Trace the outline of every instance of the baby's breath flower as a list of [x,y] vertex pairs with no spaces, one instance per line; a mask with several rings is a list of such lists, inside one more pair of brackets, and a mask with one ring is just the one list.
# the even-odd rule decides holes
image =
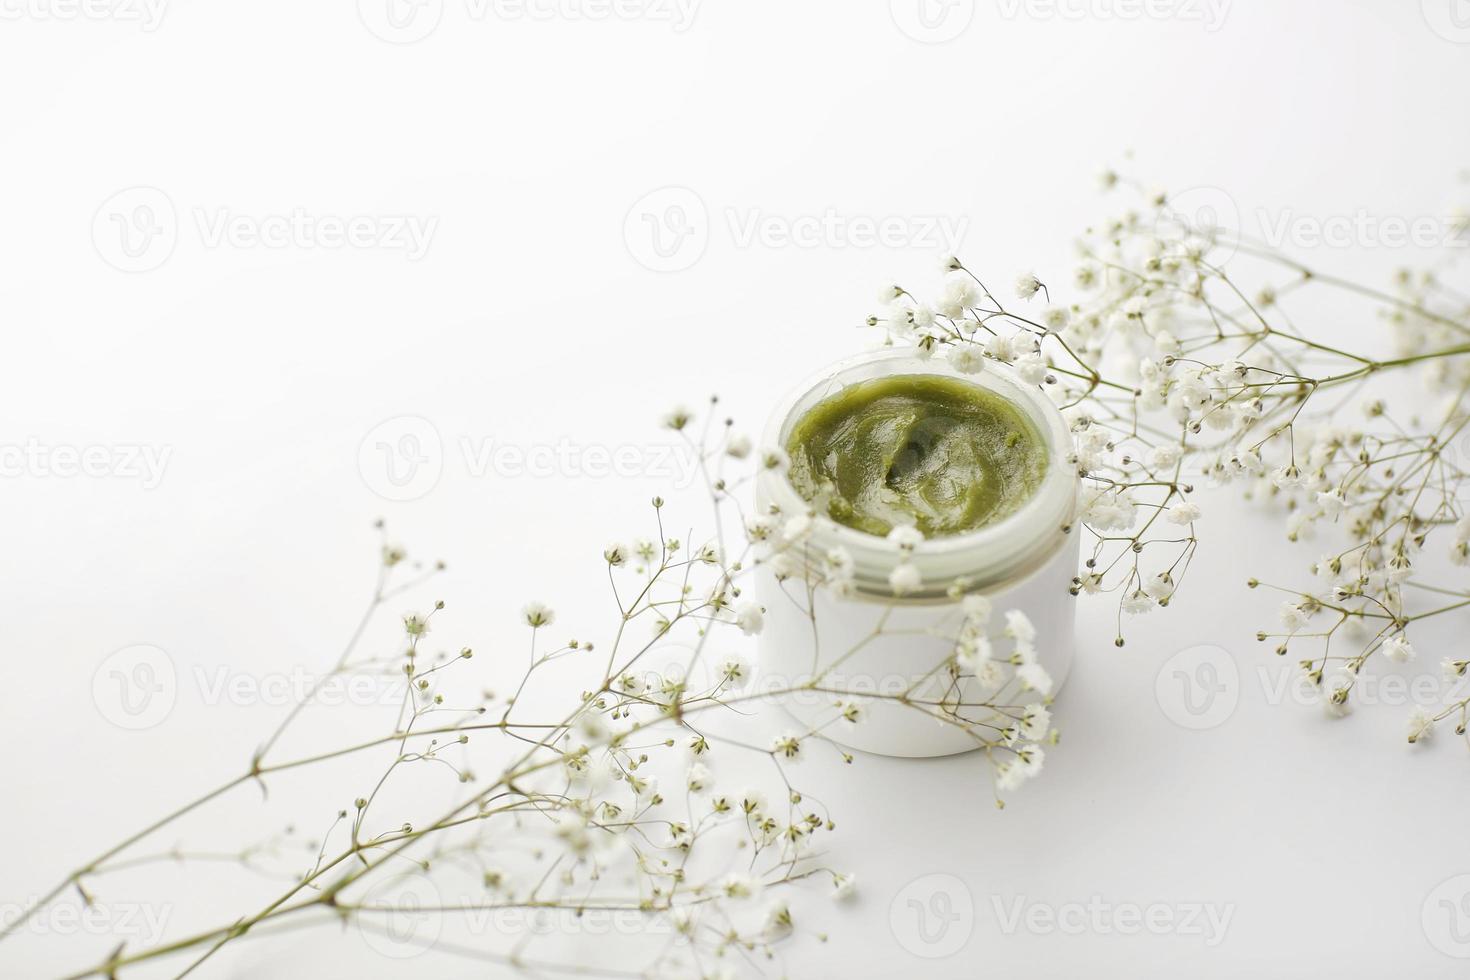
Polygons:
[[749,437],[744,435],[731,435],[727,441],[725,451],[728,456],[735,459],[745,459],[752,450],[752,443]]
[[1175,444],[1166,444],[1155,447],[1148,452],[1148,465],[1155,470],[1172,470],[1180,461],[1182,452],[1179,446]]
[[1336,488],[1328,492],[1318,493],[1316,497],[1317,503],[1326,518],[1330,520],[1336,519],[1343,511],[1346,504],[1344,494],[1341,488]]
[[763,890],[762,885],[758,880],[749,875],[740,873],[731,873],[725,877],[721,883],[720,890],[725,897],[738,900],[750,900],[758,897]]
[[785,733],[775,737],[772,742],[772,753],[779,758],[793,762],[799,761],[802,751],[802,745],[800,736],[790,733]]
[[1051,721],[1051,713],[1044,705],[1037,703],[1030,703],[1023,708],[1023,715],[1020,727],[1020,733],[1023,738],[1032,741],[1041,741],[1049,733]]
[[727,688],[739,689],[749,682],[751,675],[750,665],[742,658],[732,655],[725,658],[721,661],[717,669],[719,678]]
[[1340,718],[1350,714],[1353,706],[1351,692],[1356,680],[1352,673],[1346,672],[1335,676],[1327,681],[1322,700],[1323,710],[1329,717]]
[[1020,666],[1016,669],[1016,677],[1025,690],[1034,691],[1045,697],[1051,694],[1053,687],[1053,681],[1049,674],[1039,663],[1028,663]]
[[937,312],[951,319],[957,319],[963,316],[966,310],[976,305],[979,299],[979,295],[973,282],[967,278],[955,277],[946,282],[937,306]]
[[1006,624],[1004,630],[1005,635],[1021,643],[1033,643],[1037,634],[1034,626],[1028,616],[1022,610],[1008,610],[1005,615]]
[[992,614],[992,606],[990,601],[986,596],[972,593],[964,596],[960,603],[962,611],[968,621],[977,625],[982,626],[988,622]]
[[982,634],[962,637],[956,647],[956,659],[961,666],[973,673],[977,673],[984,665],[992,660],[994,654],[992,645],[989,639]]
[[1406,723],[1407,741],[1412,744],[1428,739],[1433,733],[1435,721],[1433,714],[1422,706],[1416,705],[1411,709]]
[[1407,638],[1402,632],[1392,636],[1384,642],[1382,649],[1386,658],[1395,663],[1406,663],[1413,659],[1415,652]]
[[1182,502],[1172,506],[1166,513],[1166,519],[1171,523],[1178,525],[1186,525],[1200,519],[1201,513],[1199,506],[1189,502]]
[[1047,366],[1040,354],[1032,353],[1018,358],[1014,364],[1017,373],[1023,383],[1030,385],[1041,385],[1047,378]]
[[408,613],[402,617],[405,633],[411,637],[422,637],[430,632],[430,625],[427,617],[414,613]]
[[1152,611],[1156,606],[1155,601],[1142,591],[1138,589],[1121,601],[1121,610],[1128,615],[1141,615]]
[[782,537],[789,544],[799,543],[807,538],[813,530],[814,522],[811,514],[803,513],[789,518],[785,523],[782,529]]
[[552,608],[539,601],[534,601],[525,605],[522,609],[522,616],[525,622],[533,628],[551,625],[555,619],[555,613]]
[[1154,575],[1144,587],[1143,591],[1152,599],[1161,602],[1169,598],[1175,590],[1175,584],[1171,575],[1167,571]]
[[974,344],[966,343],[950,347],[947,358],[951,366],[956,370],[964,374],[973,375],[979,373],[983,370],[985,362],[984,350]]
[[764,627],[764,610],[759,604],[753,601],[745,601],[734,609],[736,623],[745,635],[758,635]]
[[1016,293],[1022,299],[1029,300],[1044,289],[1044,285],[1034,273],[1023,273],[1016,279]]
[[902,596],[916,591],[922,587],[922,577],[917,567],[908,561],[903,561],[894,567],[890,573],[888,579],[889,586],[895,595]]
[[899,525],[892,528],[886,537],[888,541],[904,552],[912,552],[925,541],[923,533],[913,526],[905,525]]
[[761,457],[761,464],[764,469],[784,472],[789,468],[790,460],[786,453],[782,449],[769,447],[762,450]]
[[680,405],[664,416],[664,423],[667,428],[677,431],[684,429],[692,419],[692,413]]

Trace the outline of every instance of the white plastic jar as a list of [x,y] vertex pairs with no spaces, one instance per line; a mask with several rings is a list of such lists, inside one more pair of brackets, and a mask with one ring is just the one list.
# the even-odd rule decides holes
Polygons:
[[[941,358],[924,357],[911,349],[889,348],[846,359],[802,384],[776,408],[764,434],[765,445],[784,448],[795,425],[814,405],[851,384],[877,378],[906,375],[947,377],[974,384],[1012,403],[1032,421],[1045,442],[1049,460],[1042,483],[1023,506],[1000,521],[968,533],[924,541],[910,556],[924,583],[919,589],[895,598],[887,579],[901,556],[889,541],[837,523],[822,513],[815,515],[808,546],[816,555],[838,546],[853,557],[855,589],[843,596],[821,587],[810,591],[800,579],[777,580],[768,562],[754,573],[766,623],[759,640],[761,684],[769,691],[797,689],[779,702],[800,721],[849,747],[886,755],[910,757],[944,756],[978,748],[974,735],[891,700],[866,699],[862,724],[833,726],[835,696],[801,689],[805,678],[820,677],[823,689],[895,695],[932,676],[953,654],[952,626],[963,614],[951,587],[963,579],[967,593],[987,596],[996,612],[1019,608],[1035,626],[1037,659],[1053,680],[1053,697],[1070,672],[1074,649],[1075,601],[1069,593],[1078,569],[1080,535],[1073,529],[1078,485],[1068,427],[1059,410],[1039,387],[1026,385],[1006,366],[990,360],[978,375],[962,375]],[[810,510],[781,469],[762,471],[756,489],[758,512],[797,515]]]

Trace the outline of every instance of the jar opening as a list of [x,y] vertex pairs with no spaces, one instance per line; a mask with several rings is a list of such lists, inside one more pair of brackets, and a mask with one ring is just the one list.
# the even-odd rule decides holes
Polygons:
[[858,380],[819,400],[795,419],[784,448],[790,461],[788,480],[813,509],[848,527],[884,538],[900,526],[914,528],[928,538],[954,536],[999,522],[1022,508],[1042,483],[1048,464],[1047,446],[1038,426],[1015,401],[974,382],[932,374],[902,374]]
[[[888,348],[853,357],[830,367],[800,386],[773,412],[764,437],[767,446],[787,447],[799,423],[818,403],[864,381],[903,376],[949,379],[976,386],[1011,405],[1030,422],[1041,443],[1044,468],[1034,489],[1014,510],[994,522],[955,534],[928,538],[914,548],[911,559],[923,578],[922,588],[905,597],[905,601],[927,601],[946,596],[958,582],[968,590],[982,591],[1029,573],[1057,551],[1065,541],[1076,511],[1078,478],[1071,457],[1072,439],[1060,411],[1038,387],[1027,385],[1006,365],[988,362],[978,375],[961,374],[943,359],[927,357],[911,349]],[[756,485],[760,511],[790,516],[813,513],[812,550],[842,548],[854,559],[859,590],[893,600],[887,577],[901,558],[898,549],[883,537],[842,524],[806,500],[785,470],[764,471]]]

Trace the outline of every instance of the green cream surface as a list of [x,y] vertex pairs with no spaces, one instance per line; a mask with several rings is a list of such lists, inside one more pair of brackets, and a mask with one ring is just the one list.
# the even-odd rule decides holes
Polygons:
[[1011,402],[972,383],[934,375],[901,375],[857,382],[819,402],[797,421],[789,436],[790,480],[800,495],[841,524],[875,535],[887,535],[895,526],[914,526],[929,538],[957,535],[997,522],[1019,509],[1040,486],[1048,466],[1044,440],[1032,422]]

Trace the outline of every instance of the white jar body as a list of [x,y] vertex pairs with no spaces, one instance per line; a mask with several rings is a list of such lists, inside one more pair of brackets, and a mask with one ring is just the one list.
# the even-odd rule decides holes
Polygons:
[[[779,584],[768,565],[756,571],[757,594],[767,613],[759,643],[761,689],[784,692],[776,700],[807,729],[820,730],[839,744],[875,754],[906,757],[946,756],[977,749],[976,737],[963,727],[932,717],[923,704],[955,693],[942,667],[954,654],[953,634],[963,615],[959,602],[904,603],[879,597],[841,596],[820,588],[810,594],[810,617],[806,585],[792,579]],[[1068,591],[1077,570],[1079,539],[1075,533],[1066,536],[1057,552],[1029,576],[985,592],[997,614],[1009,609],[1024,610],[1035,626],[1037,661],[1053,679],[1052,697],[1070,674],[1075,648],[1075,601]],[[864,716],[858,725],[841,721],[839,703],[849,699],[837,692],[848,692],[861,704]],[[984,701],[988,695],[972,676],[961,678],[958,697],[969,704]],[[916,706],[886,700],[908,691]],[[815,678],[814,690],[801,689]]]

